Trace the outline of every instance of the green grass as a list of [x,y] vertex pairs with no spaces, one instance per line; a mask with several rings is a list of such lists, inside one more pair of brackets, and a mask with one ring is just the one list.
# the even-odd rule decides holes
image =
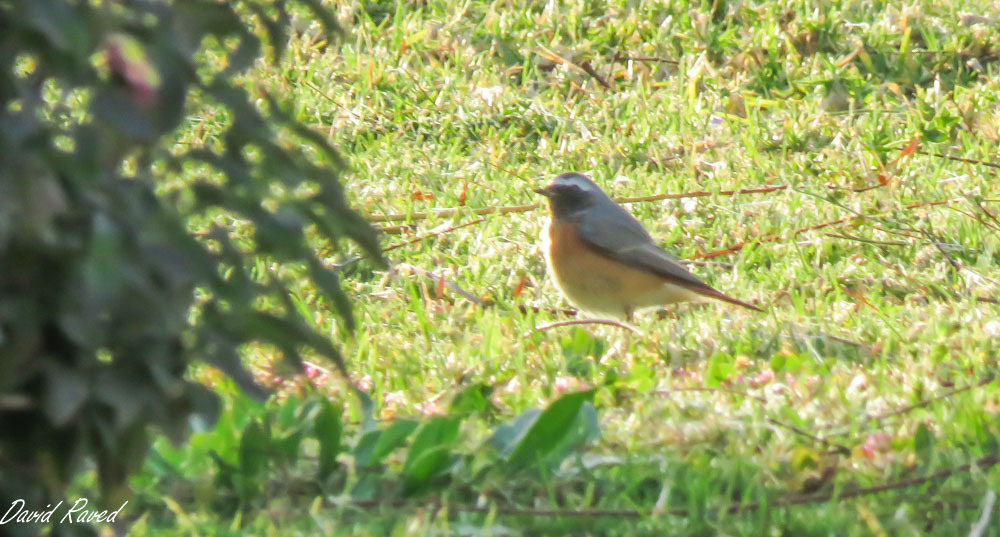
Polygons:
[[[363,511],[325,509],[279,498],[241,521],[257,533],[391,535],[476,534],[483,526],[524,535],[965,535],[979,516],[985,492],[1000,485],[997,471],[961,472],[947,480],[878,495],[719,517],[714,507],[796,493],[828,471],[820,491],[875,485],[939,471],[998,450],[1000,391],[989,383],[879,421],[867,420],[994,376],[1000,325],[995,299],[1000,275],[1000,206],[994,168],[935,155],[995,162],[1000,133],[997,10],[990,2],[760,2],[648,5],[580,1],[546,2],[357,2],[336,7],[346,31],[342,45],[324,46],[306,22],[281,67],[261,67],[247,82],[292,103],[296,117],[328,136],[354,169],[344,179],[354,207],[369,216],[433,213],[401,234],[385,235],[384,247],[429,237],[390,251],[392,261],[432,272],[482,300],[484,307],[406,267],[379,273],[362,261],[343,270],[360,328],[350,339],[337,323],[334,308],[303,283],[296,299],[303,311],[342,345],[354,377],[369,391],[381,419],[443,414],[450,399],[473,383],[491,384],[499,422],[574,390],[595,387],[601,438],[585,450],[613,461],[573,478],[568,471],[476,481],[439,493],[459,505],[476,504],[469,490],[490,491],[489,502],[532,508],[652,509],[659,500],[694,509],[698,515],[598,519],[471,513],[386,505]],[[787,185],[782,191],[631,203],[628,208],[667,249],[686,260],[746,242],[748,246],[691,269],[727,294],[765,306],[765,315],[720,303],[673,306],[666,318],[647,312],[633,322],[642,333],[627,339],[619,328],[593,325],[535,329],[568,316],[555,310],[569,307],[547,277],[539,248],[544,209],[481,216],[482,221],[447,233],[433,233],[478,219],[472,209],[540,203],[531,189],[564,171],[585,171],[613,196],[630,197]],[[181,136],[185,143],[210,142],[224,120],[206,113]],[[495,422],[480,420],[463,424],[459,445],[476,454]],[[208,511],[199,523],[168,517],[175,530],[225,532]],[[342,381],[322,375],[319,389],[353,409]],[[274,359],[269,349],[248,349],[248,360],[263,369]],[[586,61],[614,87],[610,91],[577,66]],[[844,456],[792,427],[846,447]],[[329,262],[349,260],[355,251],[345,244]],[[616,53],[676,62],[614,60]],[[625,342],[628,350],[600,359],[606,349]],[[985,535],[1000,536],[996,510]],[[816,225],[854,217],[843,224],[796,233]],[[436,208],[461,208],[456,215],[433,216]],[[920,136],[917,153],[903,151]],[[994,18],[978,24],[969,13]]]

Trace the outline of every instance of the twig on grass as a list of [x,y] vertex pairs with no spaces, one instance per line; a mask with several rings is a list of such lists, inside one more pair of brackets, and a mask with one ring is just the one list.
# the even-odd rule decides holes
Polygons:
[[482,307],[486,307],[486,302],[470,292],[465,290],[456,284],[445,278],[425,269],[409,264],[401,263],[396,265],[394,269],[407,269],[414,273],[431,279],[442,284],[449,289],[478,306]]
[[[806,232],[818,230],[852,221],[859,218],[864,219],[877,218],[888,210],[880,213],[866,214],[860,213],[856,215],[843,218],[794,230],[786,234],[779,234],[767,235],[753,240],[743,241],[724,249],[694,255],[693,259],[709,259],[738,252],[750,244],[760,244],[774,242],[787,237],[792,237]],[[947,205],[960,200],[958,198],[948,200],[940,200],[910,204],[903,207],[904,211],[921,207],[930,206]],[[878,229],[889,232],[893,231],[879,227]]]
[[[420,212],[408,214],[370,215],[365,217],[371,223],[410,221],[422,220],[432,217],[446,217],[467,212],[479,216],[491,214],[504,214],[526,212],[540,208],[544,205],[538,203],[530,204],[495,207],[467,208],[445,208],[433,209],[428,212]],[[630,203],[702,197],[717,195],[721,196],[740,195],[775,192],[787,189],[787,184],[770,186],[711,192],[712,191],[697,191],[681,193],[661,194],[635,197],[615,198],[618,203]],[[528,180],[515,174],[515,176]],[[496,166],[491,163],[487,163],[492,166]]]
[[594,69],[588,60],[583,60],[585,61],[580,62],[579,67],[596,80],[602,86],[609,90],[614,91],[615,89],[607,80]]
[[[947,399],[965,391],[984,386],[994,381],[996,377],[993,375],[989,375],[978,382],[954,389],[944,393],[895,410],[880,414],[864,416],[857,421],[863,424],[870,422],[881,422],[887,419],[905,414],[917,409],[925,407],[942,400]],[[840,429],[828,433],[824,436],[827,438],[849,434],[851,430],[851,426],[846,424],[831,424],[817,427],[818,430]]]
[[[406,246],[412,245],[428,239],[442,235],[483,222],[486,218],[480,218],[475,220],[460,224],[454,225],[438,231],[431,232],[425,235],[420,236],[413,239],[392,245],[387,247],[382,250],[383,254],[390,251]],[[358,256],[347,260],[342,263],[336,265],[334,269],[341,269],[359,261],[367,256]]]
[[881,241],[854,236],[846,233],[827,233],[826,236],[848,240],[872,244],[882,246],[904,246],[910,244],[902,241]]
[[841,455],[850,455],[851,451],[850,448],[815,435],[805,430],[793,425],[782,422],[772,418],[765,418],[766,422],[778,427],[788,430],[794,433],[824,445],[833,449],[834,452]]
[[623,51],[616,51],[615,55],[611,59],[616,62],[627,61],[659,63],[663,63],[673,65],[678,65],[681,63],[677,60],[648,56],[635,56]]
[[562,314],[571,316],[575,316],[579,313],[577,310],[565,308],[543,308],[536,306],[528,306],[521,304],[517,307],[522,314],[527,314],[529,310],[534,313],[546,312],[552,314]]
[[536,326],[534,330],[541,331],[546,331],[553,328],[570,325],[575,325],[592,324],[614,326],[637,334],[641,333],[638,329],[621,322],[609,319],[571,319],[551,323],[546,325]]
[[917,153],[946,159],[959,162],[980,165],[988,167],[1000,169],[1000,164],[992,162],[972,159],[933,152],[921,151],[918,150]]

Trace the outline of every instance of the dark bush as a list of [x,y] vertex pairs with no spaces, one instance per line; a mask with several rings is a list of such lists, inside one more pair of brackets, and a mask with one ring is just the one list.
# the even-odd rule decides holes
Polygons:
[[[375,232],[347,206],[336,174],[344,166],[328,143],[283,113],[275,99],[250,95],[233,79],[262,55],[263,47],[252,28],[261,28],[277,59],[292,27],[285,2],[244,2],[239,9],[213,0],[73,2],[57,0],[13,0],[0,3],[0,499],[21,498],[37,509],[58,498],[84,461],[94,461],[105,498],[118,498],[127,475],[143,460],[154,428],[181,440],[193,414],[211,423],[217,411],[217,398],[207,388],[184,379],[189,364],[197,360],[225,370],[244,390],[263,396],[243,367],[236,349],[251,340],[273,345],[294,365],[303,350],[327,356],[343,370],[343,362],[334,345],[299,317],[279,276],[249,269],[259,260],[299,268],[330,299],[349,329],[354,323],[335,274],[323,267],[314,247],[348,236],[379,262]],[[208,106],[230,119],[213,147],[175,145],[171,136],[185,118]],[[320,22],[324,32],[335,32],[334,22],[315,0],[292,6]],[[251,241],[237,241],[217,216],[226,215],[252,227]],[[221,54],[226,61],[211,63],[205,58]]]

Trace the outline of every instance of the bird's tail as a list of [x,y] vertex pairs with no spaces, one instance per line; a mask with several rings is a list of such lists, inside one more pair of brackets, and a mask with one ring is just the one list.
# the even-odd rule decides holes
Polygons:
[[720,300],[737,305],[760,312],[764,312],[764,310],[759,307],[729,296],[713,288],[707,286],[703,288],[694,289],[694,291],[703,296]]

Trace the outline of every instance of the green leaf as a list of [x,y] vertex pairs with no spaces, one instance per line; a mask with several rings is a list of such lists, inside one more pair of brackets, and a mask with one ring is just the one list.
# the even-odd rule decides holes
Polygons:
[[410,447],[404,467],[404,473],[427,451],[440,447],[448,447],[454,444],[457,439],[460,422],[458,417],[435,416],[423,424],[417,433]]
[[494,390],[494,387],[485,383],[478,383],[468,386],[453,398],[449,406],[449,410],[453,413],[464,415],[496,409],[490,398]]
[[321,479],[325,479],[335,471],[337,467],[336,457],[341,451],[341,440],[343,432],[343,427],[340,417],[340,411],[325,399],[320,402],[320,410],[315,420],[314,427],[314,432],[320,446],[319,459],[320,468],[319,473]]
[[418,426],[418,422],[414,420],[400,419],[392,422],[382,433],[373,449],[368,465],[377,465],[392,451],[403,444],[407,438]]
[[925,423],[921,423],[916,430],[914,438],[914,449],[916,454],[923,464],[929,464],[933,456],[933,450],[935,439],[933,432],[929,429]]
[[499,453],[502,457],[507,458],[518,444],[524,437],[542,412],[542,411],[536,408],[529,408],[511,421],[499,426],[490,439],[489,442]]
[[404,492],[409,495],[421,490],[435,477],[439,475],[450,465],[452,458],[449,445],[438,445],[422,452],[414,461],[407,460],[407,466],[404,470]]
[[269,429],[256,420],[252,420],[243,430],[239,451],[239,470],[248,477],[255,477],[260,475],[268,468],[270,457],[269,449],[271,436]]
[[356,330],[356,322],[349,302],[340,285],[339,278],[335,272],[322,266],[317,260],[311,259],[309,265],[309,269],[310,275],[313,281],[322,291],[327,297],[333,301],[339,315],[343,319],[346,329],[352,333]]
[[735,372],[732,357],[724,354],[714,354],[709,361],[706,371],[706,385],[710,387],[716,387],[720,386],[722,382],[730,378]]
[[[500,454],[510,451],[506,458],[512,466],[520,467],[544,459],[565,449],[570,436],[575,433],[584,403],[591,401],[596,390],[592,389],[564,395],[552,403],[533,419],[525,418],[525,414],[518,418],[510,429],[504,433],[501,443],[506,443]],[[495,439],[502,433],[498,429]]]
[[376,445],[382,433],[381,430],[376,429],[363,433],[354,449],[352,453],[354,457],[356,465],[364,467],[367,466]]

